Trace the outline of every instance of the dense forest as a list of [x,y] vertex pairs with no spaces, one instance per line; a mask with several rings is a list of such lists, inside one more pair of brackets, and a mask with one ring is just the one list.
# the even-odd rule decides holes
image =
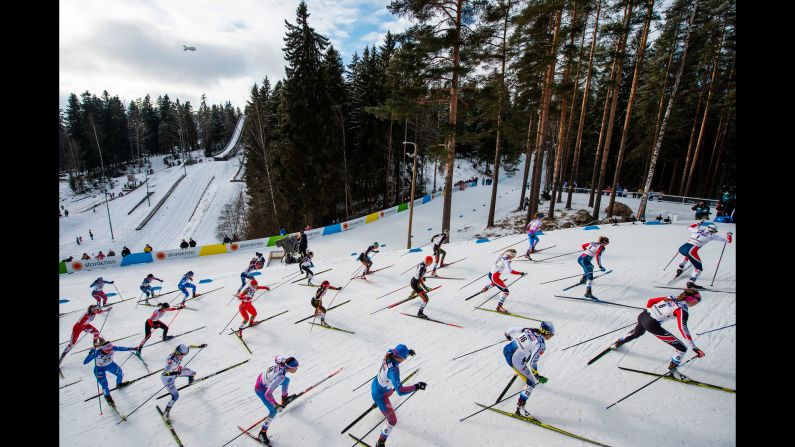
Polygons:
[[[247,193],[247,238],[276,233],[281,228],[329,225],[407,201],[410,190],[413,155],[417,156],[418,173],[433,172],[433,178],[418,178],[418,194],[445,190],[442,228],[449,228],[454,164],[470,158],[494,179],[489,225],[493,225],[498,179],[507,170],[519,170],[528,186],[528,216],[571,206],[571,186],[589,187],[596,218],[615,197],[594,193],[608,188],[702,197],[716,197],[723,184],[733,184],[736,172],[735,99],[735,1],[727,0],[395,0],[387,7],[392,14],[411,20],[412,26],[400,34],[387,33],[382,42],[352,54],[348,65],[327,38],[315,31],[307,4],[299,3],[294,22],[285,21],[284,51],[285,77],[274,82],[267,78],[253,85],[244,112],[247,116],[244,134]],[[152,105],[148,96],[124,108],[119,99],[84,94],[82,100],[73,94],[62,118],[62,164],[76,171],[97,172],[93,124],[113,167],[140,154],[167,153],[183,146],[203,148],[207,153],[216,152],[236,122],[231,106],[200,106],[198,112],[165,96]],[[557,197],[539,210],[542,190]]]

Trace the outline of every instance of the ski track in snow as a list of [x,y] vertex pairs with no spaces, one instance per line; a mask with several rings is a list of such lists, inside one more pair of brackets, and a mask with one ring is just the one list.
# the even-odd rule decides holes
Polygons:
[[[318,278],[343,286],[360,265],[353,256],[375,240],[385,246],[373,259],[375,268],[396,264],[363,280],[354,280],[336,296],[329,292],[323,300],[327,308],[347,300],[352,302],[328,312],[328,324],[357,332],[353,335],[293,322],[313,313],[309,302],[315,289],[288,283],[254,302],[260,318],[290,311],[243,333],[253,356],[231,335],[217,333],[233,317],[232,328],[241,322],[236,303],[226,305],[252,255],[251,251],[59,276],[61,296],[72,300],[59,306],[61,312],[85,308],[93,302],[88,286],[98,275],[114,280],[123,296],[140,295],[138,285],[148,272],[164,279],[163,291],[173,290],[180,276],[189,269],[214,282],[198,285],[198,291],[226,287],[189,303],[199,311],[182,311],[170,326],[172,335],[205,325],[205,329],[144,349],[143,355],[152,371],[160,368],[175,345],[209,343],[188,366],[201,376],[250,358],[249,362],[182,391],[171,413],[175,430],[186,446],[219,446],[240,433],[236,425],[249,426],[267,413],[252,389],[258,374],[271,365],[275,355],[296,355],[302,366],[291,378],[290,393],[299,392],[342,365],[342,372],[296,401],[273,421],[269,434],[274,446],[350,446],[354,441],[338,432],[371,405],[369,382],[354,392],[350,390],[376,374],[385,351],[402,342],[418,352],[401,367],[403,377],[418,367],[422,369],[408,382],[425,381],[429,386],[397,411],[398,424],[387,442],[393,446],[514,445],[519,438],[543,446],[587,446],[581,441],[488,411],[461,422],[457,420],[479,409],[474,402],[492,404],[513,374],[502,356],[503,343],[452,362],[451,358],[496,342],[511,325],[536,327],[540,323],[472,309],[494,292],[463,301],[483,285],[483,278],[459,291],[461,286],[488,271],[501,248],[513,242],[520,254],[528,248],[523,232],[484,244],[474,244],[475,234],[483,232],[491,189],[481,186],[453,194],[452,243],[445,246],[448,261],[468,258],[439,272],[441,276],[466,277],[465,281],[427,279],[429,285],[444,285],[432,294],[426,312],[432,318],[464,326],[460,329],[403,316],[397,312],[417,313],[418,299],[370,316],[370,312],[407,297],[408,288],[376,301],[375,297],[407,284],[411,274],[399,275],[431,252],[430,246],[405,256],[408,213],[401,213],[346,232],[311,240],[308,247],[315,252],[316,271],[334,268]],[[587,367],[587,361],[632,327],[564,351],[563,348],[636,321],[639,310],[560,299],[553,296],[578,278],[540,285],[543,281],[580,273],[576,253],[543,263],[515,262],[514,269],[531,273],[511,286],[506,306],[511,312],[554,322],[558,334],[548,342],[538,369],[550,382],[536,387],[526,408],[544,422],[612,446],[694,446],[735,444],[736,395],[661,379],[608,411],[604,408],[654,378],[617,368],[621,366],[664,373],[674,350],[648,333]],[[648,216],[670,212],[679,218],[677,225],[606,225],[593,232],[579,228],[551,231],[541,236],[540,247],[558,245],[533,257],[539,259],[580,249],[580,245],[603,234],[611,238],[602,263],[614,273],[594,280],[593,293],[605,300],[642,307],[648,299],[678,292],[652,286],[666,284],[680,256],[663,272],[663,267],[687,237],[693,213],[687,205],[650,202]],[[103,404],[104,416],[99,416],[98,400],[82,401],[98,392],[91,365],[81,365],[86,352],[64,358],[62,382],[85,379],[60,391],[59,439],[66,445],[172,446],[176,444],[154,408],[168,399],[151,400],[119,426],[116,415]],[[691,311],[689,330],[706,357],[689,362],[682,371],[695,380],[736,388],[736,326],[700,336],[694,334],[736,322],[736,295],[704,291],[702,303]],[[241,187],[228,181],[236,169],[233,164],[210,163],[188,167],[188,175],[156,219],[140,232],[167,244],[179,243],[186,225],[173,219],[182,212],[186,221],[211,175],[216,175],[218,191],[201,219],[206,219]],[[107,339],[139,334],[118,344],[133,347],[143,336],[142,325],[154,309],[130,301],[116,306],[102,332]],[[111,394],[124,415],[162,388],[158,373]],[[423,245],[440,228],[442,199],[415,208],[413,246]],[[500,183],[497,217],[515,210],[519,198],[522,171]],[[735,287],[735,243],[727,245],[714,288]],[[723,245],[713,241],[699,251],[706,266],[699,283],[709,286]],[[270,263],[258,280],[273,284],[298,266]],[[348,431],[362,436],[383,417],[375,410]],[[132,358],[123,367],[125,378],[136,378],[146,373],[140,360]],[[80,313],[60,318],[59,342],[67,339]],[[172,179],[158,178],[160,194],[183,172],[181,166]],[[587,194],[575,194],[575,209],[585,208]],[[243,435],[229,446],[254,445]],[[721,233],[737,230],[733,224],[718,224]],[[514,397],[497,408],[514,411]],[[374,445],[381,423],[365,440]],[[146,211],[134,212],[130,224],[137,224]],[[620,198],[635,211],[638,199]],[[583,286],[562,293],[581,297]],[[129,355],[121,351],[114,356],[119,365]],[[522,385],[516,380],[507,394],[518,392]],[[102,314],[92,322],[98,329],[106,318]],[[89,336],[73,350],[88,348]],[[394,407],[407,397],[391,396]],[[663,325],[678,336],[673,321]],[[92,228],[100,228],[98,213]],[[497,297],[485,306],[496,307]],[[162,318],[168,324],[174,314]]]

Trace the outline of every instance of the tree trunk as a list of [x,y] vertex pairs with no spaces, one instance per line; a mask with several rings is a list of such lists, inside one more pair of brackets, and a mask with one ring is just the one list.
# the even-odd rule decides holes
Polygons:
[[644,192],[636,215],[639,219],[645,216],[645,210],[657,160],[659,155],[662,141],[664,137],[666,125],[676,96],[681,79],[686,59],[689,41],[699,0],[694,0],[693,10],[689,19],[687,31],[685,37],[681,61],[669,99],[665,114],[661,124],[659,134],[656,139],[653,153],[651,159],[649,169],[644,188]]
[[[580,48],[578,52],[578,60],[574,83],[572,89],[572,97],[570,103],[570,108],[568,113],[569,119],[566,127],[566,131],[564,139],[564,151],[561,169],[561,183],[563,177],[567,171],[568,167],[568,162],[571,151],[571,132],[574,121],[574,111],[577,95],[583,56],[587,23],[589,22],[587,14],[583,25],[583,29]],[[558,193],[557,202],[561,204],[562,200],[563,186],[558,187]]]
[[619,40],[619,47],[617,48],[616,59],[617,64],[616,77],[614,85],[614,91],[605,139],[605,145],[603,151],[599,176],[596,190],[598,193],[595,197],[593,211],[593,216],[595,220],[599,219],[602,191],[604,184],[609,157],[612,134],[619,93],[622,77],[623,55],[630,30],[630,19],[632,15],[632,0],[629,0],[625,8],[625,15],[623,25],[623,34]]
[[712,182],[712,176],[710,175],[714,170],[714,165],[725,121],[725,106],[721,111],[718,125],[716,129],[714,142],[706,175],[702,176],[700,184],[701,185],[700,192],[700,196],[705,197],[709,192],[709,188]]
[[677,191],[677,195],[682,195],[684,188],[692,152],[696,129],[698,124],[698,118],[700,114],[703,95],[703,91],[699,92],[697,107],[693,119],[688,147],[687,151],[680,183]]
[[677,171],[678,164],[679,160],[678,158],[675,158],[673,168],[671,172],[669,189],[668,187],[667,191],[672,191],[673,189],[675,174]]
[[390,120],[388,134],[387,159],[386,162],[386,171],[385,188],[383,204],[383,208],[389,208],[389,200],[391,196],[391,189],[393,185],[393,181],[392,179],[394,174],[393,170],[394,168],[392,150],[394,116],[390,115]]
[[643,60],[650,22],[653,11],[654,0],[649,0],[648,7],[640,44],[638,48],[637,60],[634,67],[633,76],[627,108],[625,114],[625,119],[620,142],[619,151],[617,159],[608,207],[609,208],[608,217],[613,217],[613,208],[615,201],[616,190],[620,176],[623,159],[625,151],[625,147],[631,120],[631,115],[637,88],[639,73]]
[[519,206],[517,210],[521,210],[523,209],[528,180],[532,148],[531,142],[532,140],[532,131],[534,127],[534,119],[536,115],[536,111],[531,111],[527,130],[526,149],[526,159],[523,177],[522,189],[521,190]]
[[601,155],[604,139],[606,125],[610,108],[611,99],[614,89],[612,80],[614,79],[616,64],[615,58],[612,63],[610,76],[606,90],[605,99],[597,146],[595,152],[595,158],[590,185],[589,198],[588,206],[593,207],[596,188],[597,174],[601,159]]
[[509,1],[503,23],[503,31],[501,51],[500,93],[499,91],[497,114],[497,127],[495,149],[495,156],[491,199],[487,223],[487,227],[494,227],[494,219],[496,203],[500,161],[500,148],[501,138],[502,118],[503,98],[505,70],[507,55],[507,36],[508,22],[510,10],[510,3]]
[[573,158],[573,164],[569,180],[569,188],[566,206],[566,209],[571,209],[573,188],[577,177],[579,166],[579,162],[582,140],[582,136],[585,120],[586,107],[589,94],[592,73],[593,59],[597,37],[599,23],[599,19],[601,7],[601,0],[597,0],[597,7],[588,65],[588,71],[586,77],[586,81],[581,106],[575,148],[575,152]]
[[725,35],[725,25],[722,33],[720,42],[717,47],[713,64],[713,68],[709,86],[701,125],[695,149],[694,148],[693,160],[691,164],[684,192],[685,197],[689,194],[693,175],[694,175],[699,153],[705,132],[707,118],[711,102],[712,93],[713,93],[716,75],[720,57],[720,53]]
[[541,165],[539,162],[541,157],[541,152],[546,142],[545,137],[554,80],[554,74],[557,57],[557,44],[561,21],[563,7],[557,11],[553,32],[552,42],[550,52],[551,60],[547,68],[544,79],[544,87],[542,97],[540,124],[540,130],[536,152],[537,158],[533,181],[533,186],[531,189],[530,206],[528,207],[527,222],[529,222],[531,216],[537,212],[539,200],[540,175]]
[[452,189],[454,161],[456,138],[456,131],[458,100],[459,80],[460,48],[461,44],[460,39],[462,14],[463,14],[463,0],[456,0],[455,33],[455,42],[453,46],[452,63],[452,76],[450,90],[450,96],[449,122],[450,129],[447,135],[445,143],[447,148],[447,171],[445,177],[445,194],[443,208],[442,225],[442,230],[450,230]]
[[[561,109],[558,129],[558,133],[553,170],[551,195],[548,215],[550,218],[554,217],[554,213],[556,200],[558,194],[561,175],[561,161],[565,147],[565,136],[567,117],[567,95],[561,94]],[[569,80],[571,61],[572,57],[568,56],[564,71],[563,80],[564,85],[568,84]],[[576,1],[573,5],[571,28],[576,24],[577,16]],[[574,39],[574,33],[570,31],[570,47],[573,47]]]

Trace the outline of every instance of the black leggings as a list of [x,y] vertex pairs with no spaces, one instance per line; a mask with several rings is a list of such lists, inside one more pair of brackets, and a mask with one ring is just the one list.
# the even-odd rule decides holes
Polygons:
[[160,321],[154,321],[151,326],[149,325],[148,320],[145,326],[145,337],[148,339],[152,330],[159,328],[163,329],[163,336],[164,338],[167,334],[168,330],[168,326]]
[[624,343],[625,343],[640,337],[647,331],[651,333],[661,340],[667,343],[679,351],[683,352],[687,352],[687,347],[672,334],[662,327],[660,323],[649,315],[647,311],[642,311],[638,317],[638,323],[631,333],[624,337]]
[[427,294],[424,288],[420,285],[418,280],[416,278],[412,278],[411,281],[411,287],[414,291],[414,292],[420,296],[422,300],[427,302],[428,301]]

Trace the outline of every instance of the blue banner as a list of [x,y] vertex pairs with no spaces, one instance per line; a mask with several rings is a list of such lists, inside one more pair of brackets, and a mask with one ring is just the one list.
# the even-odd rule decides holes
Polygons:
[[143,263],[149,263],[153,262],[152,255],[151,251],[148,253],[132,253],[128,255],[123,257],[120,265],[124,266]]

